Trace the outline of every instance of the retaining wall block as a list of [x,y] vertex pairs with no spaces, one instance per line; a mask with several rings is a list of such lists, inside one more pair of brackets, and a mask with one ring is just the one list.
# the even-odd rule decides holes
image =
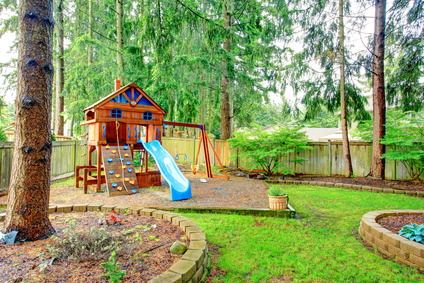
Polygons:
[[163,215],[167,213],[165,211],[157,210],[153,212],[152,215],[154,217],[159,219],[163,219]]
[[181,274],[174,273],[174,272],[167,271],[147,282],[150,283],[183,283]]
[[385,193],[394,193],[394,189],[388,188],[384,188],[383,191]]
[[388,246],[388,251],[392,254],[396,256],[398,258],[406,260],[409,260],[409,253],[406,252],[399,248],[397,248],[391,245]]
[[320,182],[316,182],[316,185],[321,186],[326,186],[326,182],[322,182],[318,181]]
[[49,214],[57,212],[56,211],[57,206],[55,205],[49,205]]
[[419,257],[423,257],[424,259],[424,245],[417,242],[411,241],[405,238],[406,241],[401,241],[400,244],[400,248],[411,254],[413,254]]
[[317,182],[315,181],[309,181],[309,184],[312,185],[317,185]]
[[306,185],[310,184],[310,181],[301,181],[301,184]]
[[123,214],[126,212],[129,212],[129,208],[131,207],[127,206],[126,206],[122,205],[124,206],[119,206],[115,207],[115,211],[118,213]]
[[372,192],[380,193],[383,192],[383,188],[376,187],[372,187]]
[[419,257],[413,254],[410,254],[409,260],[414,264],[418,265],[419,267],[420,265],[420,269],[424,269],[424,257]]
[[390,232],[390,231],[384,228],[380,227],[382,226],[376,228],[374,227],[373,226],[370,232],[372,234],[377,238],[379,239],[383,239],[383,234],[389,232]]
[[325,186],[330,187],[334,187],[335,185],[335,183],[331,182],[325,182]]
[[207,252],[207,244],[205,240],[197,240],[195,241],[190,241],[190,246],[189,244],[188,250],[199,250]]
[[71,205],[58,205],[56,209],[56,212],[61,213],[68,213],[72,211],[72,207],[74,206]]
[[143,207],[137,206],[131,206],[129,210],[131,214],[139,215],[141,210],[143,209]]
[[183,229],[184,232],[186,232],[186,228],[192,226],[198,226],[192,221],[181,221],[179,226]]
[[88,203],[86,204],[74,204],[73,207],[73,211],[80,212],[86,212],[87,210]]
[[424,191],[418,191],[416,192],[418,197],[424,197]]
[[344,184],[342,183],[336,183],[335,182],[334,187],[343,188]]
[[416,196],[417,194],[417,192],[415,191],[405,191],[405,194],[411,196]]
[[186,233],[191,240],[191,234],[194,233],[201,233],[204,231],[198,226],[189,226],[188,228],[187,226]]
[[360,185],[351,185],[352,189],[357,190],[362,190],[362,186]]
[[206,237],[204,233],[192,233],[190,237],[190,239],[191,241],[196,240],[206,240]]
[[184,221],[191,221],[188,218],[181,216],[177,217],[173,217],[172,220],[172,224],[178,226],[180,226],[180,223]]
[[300,181],[295,180],[291,182],[294,184],[299,185],[301,184],[301,181]]
[[169,269],[169,271],[179,274],[181,274],[182,280],[183,283],[187,282],[193,277],[196,272],[196,262],[187,260],[183,260],[181,259],[172,265]]
[[388,244],[393,246],[397,248],[400,248],[400,242],[405,240],[405,238],[394,233],[390,231],[388,233],[384,233],[383,236],[383,240],[388,243]]
[[172,219],[175,217],[180,217],[180,215],[175,213],[167,213],[163,215],[163,219],[167,220],[172,222]]
[[362,190],[368,191],[372,191],[372,187],[370,186],[362,186]]
[[405,194],[405,191],[404,190],[394,189],[394,193],[397,194]]
[[187,250],[183,256],[182,255],[182,259],[186,260],[190,260],[196,262],[196,268],[198,269],[202,266],[205,256],[205,252],[200,250]]
[[152,214],[155,210],[156,212],[156,209],[151,209],[145,208],[141,210],[140,213],[142,215],[148,216],[152,216]]
[[200,267],[192,278],[192,281],[193,283],[197,283],[201,282],[202,278],[202,277],[204,270],[203,266],[200,266]]
[[89,204],[87,207],[87,211],[96,211],[101,210],[101,207],[105,204],[98,204],[92,203],[94,204]]
[[109,212],[114,210],[116,206],[117,205],[105,205],[101,207],[101,211]]

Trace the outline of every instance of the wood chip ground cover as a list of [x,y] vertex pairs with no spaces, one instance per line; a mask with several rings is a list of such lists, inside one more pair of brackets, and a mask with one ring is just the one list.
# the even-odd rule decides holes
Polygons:
[[169,221],[152,217],[127,214],[116,214],[117,219],[122,221],[121,225],[99,225],[99,220],[106,214],[99,212],[74,212],[72,213],[58,213],[50,215],[51,221],[57,232],[56,236],[45,240],[8,245],[0,244],[0,282],[105,282],[106,278],[101,277],[107,272],[100,264],[109,260],[107,259],[94,259],[82,260],[70,258],[65,256],[61,258],[53,253],[52,247],[57,247],[57,242],[70,235],[70,230],[85,232],[91,229],[107,229],[108,233],[119,233],[128,246],[122,248],[123,254],[117,251],[121,271],[125,269],[127,274],[121,282],[146,282],[165,271],[174,263],[181,258],[181,255],[169,254],[169,248],[176,239],[189,245],[189,241],[184,232]]

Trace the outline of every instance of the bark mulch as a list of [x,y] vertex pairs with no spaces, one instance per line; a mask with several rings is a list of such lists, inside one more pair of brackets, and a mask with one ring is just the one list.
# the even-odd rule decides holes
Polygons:
[[[104,252],[100,248],[110,246],[118,238],[123,238],[124,242],[119,242],[119,248],[115,250],[117,254],[117,259],[120,264],[120,270],[126,270],[126,275],[121,282],[146,282],[165,271],[182,256],[169,253],[170,246],[177,240],[189,245],[189,240],[181,229],[173,225],[168,221],[151,217],[126,214],[118,214],[110,213],[106,216],[109,220],[112,215],[116,217],[119,225],[100,225],[99,220],[106,215],[100,212],[74,212],[65,214],[61,213],[51,214],[50,219],[57,233],[54,237],[44,240],[21,243],[10,245],[0,244],[0,282],[109,282],[109,278],[103,276],[107,273],[100,263],[108,262],[111,251]],[[93,250],[93,254],[82,252],[72,258],[72,253],[76,250],[86,250],[90,244],[81,249],[82,243],[89,243],[98,240],[99,229],[104,229],[106,235],[116,235],[117,238],[104,240],[104,244]],[[58,244],[63,238],[83,233],[85,241],[81,240],[75,242],[74,247],[69,246],[55,253],[53,249],[58,248]]]

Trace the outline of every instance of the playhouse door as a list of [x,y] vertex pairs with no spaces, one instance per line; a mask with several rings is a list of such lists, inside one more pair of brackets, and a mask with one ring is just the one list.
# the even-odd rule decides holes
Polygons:
[[115,121],[114,121],[107,123],[106,140],[108,144],[117,144],[118,142],[118,136],[120,145],[122,145],[126,144],[126,123],[124,122],[119,122],[118,131],[117,129],[117,125]]

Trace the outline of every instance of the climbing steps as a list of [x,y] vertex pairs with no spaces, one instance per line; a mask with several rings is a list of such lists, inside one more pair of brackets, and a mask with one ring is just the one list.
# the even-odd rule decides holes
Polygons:
[[102,154],[105,173],[106,180],[106,184],[108,189],[109,196],[114,196],[131,194],[137,192],[139,189],[131,152],[127,145],[121,146],[111,146],[107,145],[102,147]]

